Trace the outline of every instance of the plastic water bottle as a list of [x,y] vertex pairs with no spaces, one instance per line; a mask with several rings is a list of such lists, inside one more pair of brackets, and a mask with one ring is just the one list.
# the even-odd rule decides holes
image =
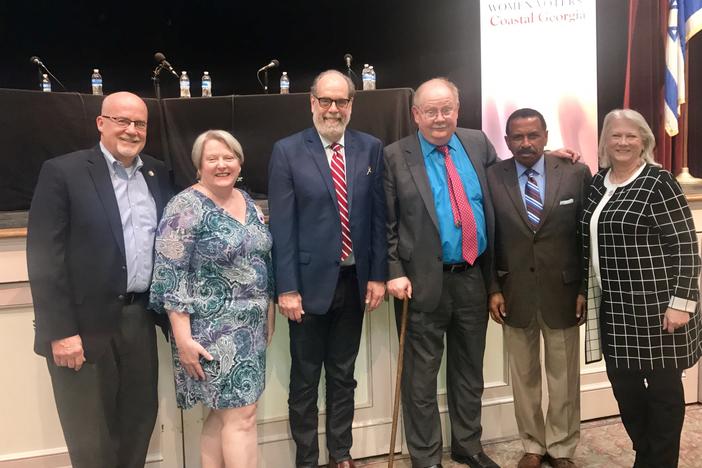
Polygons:
[[42,74],[41,89],[44,92],[51,92],[52,90],[50,81],[47,74]]
[[289,94],[290,82],[287,72],[283,71],[280,80],[280,94]]
[[190,90],[190,81],[186,71],[182,71],[180,78],[180,97],[184,97],[189,98],[191,97]]
[[363,90],[369,90],[374,88],[371,88],[371,81],[372,77],[370,74],[370,68],[368,64],[364,64],[364,66],[362,72],[362,78]]
[[367,89],[373,90],[377,89],[376,88],[376,73],[373,66],[371,64],[369,67],[369,88]]
[[204,71],[202,78],[202,82],[201,86],[202,92],[202,97],[212,97],[212,80],[208,72],[209,71]]
[[99,69],[94,69],[91,78],[92,95],[103,95],[103,82],[101,74],[99,73]]

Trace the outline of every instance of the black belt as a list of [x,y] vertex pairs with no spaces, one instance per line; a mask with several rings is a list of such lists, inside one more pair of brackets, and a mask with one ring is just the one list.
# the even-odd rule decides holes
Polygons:
[[463,263],[447,264],[443,264],[443,271],[446,272],[454,273],[467,271],[468,269],[472,268],[473,265],[471,265],[466,262],[461,262]]
[[149,294],[148,290],[145,292],[128,292],[122,295],[123,300],[125,305],[129,305],[143,300],[148,300]]
[[339,275],[341,277],[353,274],[356,274],[356,268],[355,264],[351,265],[345,265],[340,266]]

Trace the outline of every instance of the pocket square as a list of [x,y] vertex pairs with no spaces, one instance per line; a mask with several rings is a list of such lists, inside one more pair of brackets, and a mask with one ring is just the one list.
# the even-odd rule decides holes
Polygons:
[[574,199],[571,198],[566,200],[561,200],[559,203],[559,205],[563,206],[564,205],[569,205],[574,203]]

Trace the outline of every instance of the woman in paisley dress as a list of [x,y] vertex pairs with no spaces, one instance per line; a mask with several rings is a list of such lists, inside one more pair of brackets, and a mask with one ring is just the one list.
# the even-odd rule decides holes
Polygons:
[[180,408],[189,408],[199,402],[212,409],[204,423],[201,438],[202,467],[257,467],[256,405],[265,385],[265,349],[272,335],[274,318],[272,303],[271,238],[260,211],[248,195],[234,187],[244,160],[241,144],[230,134],[222,130],[209,130],[195,140],[192,152],[193,165],[198,169],[198,182],[174,197],[167,206],[157,232],[151,303],[154,310],[168,314],[171,325],[177,403]]

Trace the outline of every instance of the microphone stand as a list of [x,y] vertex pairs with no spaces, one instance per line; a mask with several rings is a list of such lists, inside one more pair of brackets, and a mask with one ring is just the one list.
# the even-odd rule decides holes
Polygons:
[[161,64],[159,64],[154,70],[152,76],[152,78],[156,99],[159,100],[161,99],[160,82],[159,74],[163,68]]
[[43,84],[42,86],[43,78],[43,70],[41,65],[37,64],[38,80],[39,91],[43,91]]
[[265,71],[264,69],[264,93],[267,94],[268,94],[268,69],[267,67]]
[[57,77],[53,75],[49,69],[40,61],[37,64],[38,68],[39,86],[42,90],[43,71],[45,71],[49,76],[55,80],[58,85],[60,85],[64,92],[68,92],[66,88],[63,84]]

